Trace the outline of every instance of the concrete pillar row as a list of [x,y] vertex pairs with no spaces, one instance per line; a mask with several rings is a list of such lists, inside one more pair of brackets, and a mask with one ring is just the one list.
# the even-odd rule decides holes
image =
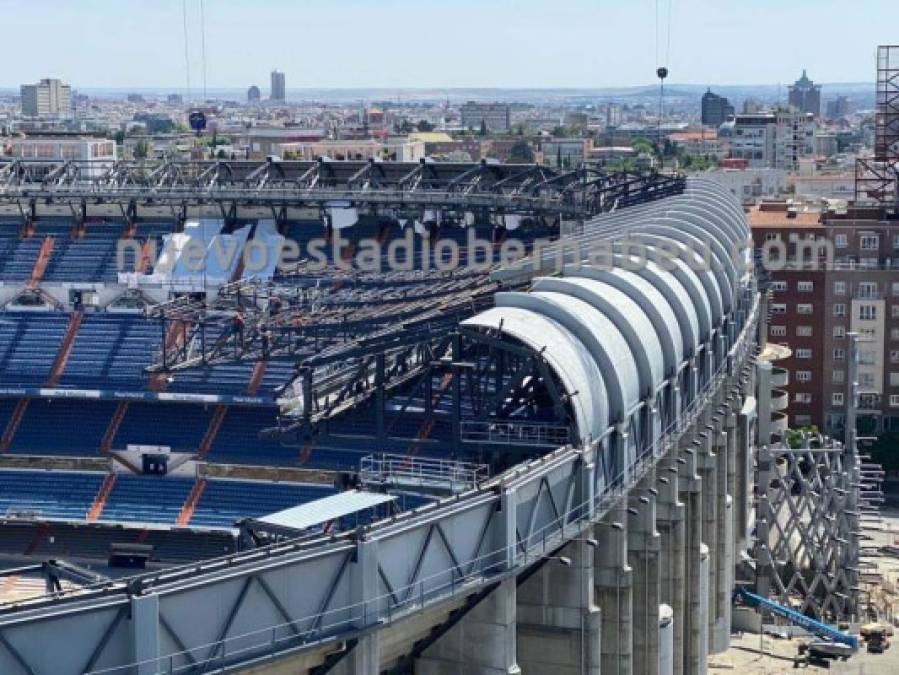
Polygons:
[[658,493],[656,486],[655,467],[639,481],[629,496],[628,521],[628,563],[633,571],[633,629],[634,673],[657,675],[659,668],[659,628],[660,590],[660,535],[656,528],[656,505]]
[[553,673],[557,675],[600,675],[601,614],[594,600],[594,551],[586,537],[568,543],[557,556],[571,562],[565,566],[558,560],[547,561],[540,570],[519,586],[517,600],[518,646],[518,663],[524,673]]
[[596,596],[601,614],[601,675],[634,675],[633,662],[632,571],[628,564],[627,504],[621,504],[612,510],[594,527],[594,536],[598,543],[595,554],[594,578],[596,587]]

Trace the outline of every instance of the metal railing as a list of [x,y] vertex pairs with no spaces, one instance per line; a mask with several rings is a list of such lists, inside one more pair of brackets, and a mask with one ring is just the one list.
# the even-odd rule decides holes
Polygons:
[[570,442],[570,430],[568,426],[504,421],[495,421],[466,420],[461,422],[461,441],[469,443],[495,444],[543,447],[542,446],[560,447]]

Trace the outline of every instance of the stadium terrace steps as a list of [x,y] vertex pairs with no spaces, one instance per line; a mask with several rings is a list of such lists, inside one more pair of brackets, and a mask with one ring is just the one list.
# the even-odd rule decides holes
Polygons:
[[37,288],[43,278],[50,259],[55,246],[55,238],[52,236],[46,236],[43,240],[29,280],[27,284],[27,288],[32,290]]
[[133,522],[167,524],[175,524],[194,483],[192,479],[179,477],[139,476],[120,474],[107,499],[105,508],[99,520],[103,522]]
[[23,398],[18,400],[15,407],[10,416],[8,421],[0,443],[0,452],[7,452],[10,448],[29,405],[29,399]]

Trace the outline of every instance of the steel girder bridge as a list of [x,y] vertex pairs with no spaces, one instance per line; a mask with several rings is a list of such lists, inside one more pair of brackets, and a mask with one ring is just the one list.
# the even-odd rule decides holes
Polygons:
[[233,224],[241,207],[265,207],[279,221],[288,219],[288,210],[304,209],[325,210],[337,204],[373,213],[420,219],[425,211],[439,211],[445,219],[465,220],[467,213],[477,217],[506,214],[581,221],[602,212],[677,194],[684,190],[685,178],[654,173],[603,172],[591,169],[559,170],[537,164],[439,163],[423,160],[416,163],[365,161],[164,161],[80,161],[54,162],[15,159],[0,162],[0,204],[16,205],[24,218],[35,219],[39,205],[69,205],[75,218],[85,218],[96,205],[118,205],[126,218],[136,218],[142,207],[168,207],[184,219],[188,207],[203,206],[217,208],[228,225]]

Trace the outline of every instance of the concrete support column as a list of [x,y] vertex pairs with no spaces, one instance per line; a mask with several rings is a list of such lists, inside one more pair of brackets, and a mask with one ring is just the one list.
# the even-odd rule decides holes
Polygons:
[[713,441],[715,433],[714,425],[707,425],[705,429],[699,433],[700,442],[698,459],[702,493],[702,543],[707,546],[709,554],[708,607],[707,624],[706,629],[710,637],[714,633],[716,623],[717,565],[716,559],[718,550],[717,545],[717,458],[713,450]]
[[600,675],[600,654],[601,618],[599,609],[594,602],[594,550],[585,539],[570,542],[558,555],[572,561],[568,567],[550,560],[536,573],[519,586],[517,600],[518,646],[518,662],[524,673],[552,673],[556,675]]
[[133,659],[137,665],[134,671],[135,675],[154,675],[161,670],[158,660],[159,656],[159,596],[155,594],[131,597],[131,636],[133,647]]
[[600,608],[602,621],[601,634],[601,671],[603,675],[633,675],[632,572],[627,562],[626,512],[624,506],[610,511],[595,529],[595,537],[598,542],[595,558],[595,577],[597,604]]
[[[356,558],[350,570],[352,595],[357,599],[358,614],[354,617],[354,625],[363,630],[378,624],[378,603],[375,599],[379,587],[377,541],[360,539],[357,543]],[[380,632],[375,631],[362,636],[355,648],[342,660],[343,675],[366,675],[380,670]]]
[[770,540],[771,512],[768,491],[773,475],[773,458],[768,448],[766,444],[758,450],[757,471],[758,475],[755,524],[756,528],[756,592],[764,597],[769,597],[774,573],[770,550]]
[[[702,652],[702,646],[707,635],[707,582],[702,584],[701,554],[703,529],[702,488],[702,480],[697,471],[697,454],[699,443],[697,442],[683,449],[684,473],[679,482],[681,500],[685,506],[685,594],[683,666],[683,672],[692,675],[705,672],[706,662]],[[703,589],[706,593],[703,599]]]
[[660,594],[661,602],[665,603],[671,608],[672,675],[683,675],[684,662],[685,583],[686,565],[685,553],[686,535],[685,506],[679,497],[679,475],[682,470],[677,456],[677,452],[674,448],[660,464],[657,478],[658,492],[656,521],[660,537]]
[[716,459],[716,548],[713,560],[715,567],[714,579],[716,586],[713,590],[714,604],[714,626],[710,641],[710,653],[725,652],[729,645],[730,629],[730,614],[734,560],[734,553],[732,536],[733,528],[728,522],[732,515],[728,490],[728,435],[726,427],[728,406],[722,406],[714,423],[715,431],[713,447]]
[[659,618],[660,592],[660,536],[656,528],[656,507],[655,470],[651,469],[635,487],[629,498],[628,521],[628,564],[632,571],[633,583],[632,599],[633,623],[633,667],[636,674],[657,675],[659,666]]
[[[491,593],[444,635],[426,650],[415,666],[415,675],[457,675],[461,673],[473,675],[520,675],[521,671],[517,663],[516,588],[516,578],[506,579]],[[367,675],[379,671],[368,671]]]

